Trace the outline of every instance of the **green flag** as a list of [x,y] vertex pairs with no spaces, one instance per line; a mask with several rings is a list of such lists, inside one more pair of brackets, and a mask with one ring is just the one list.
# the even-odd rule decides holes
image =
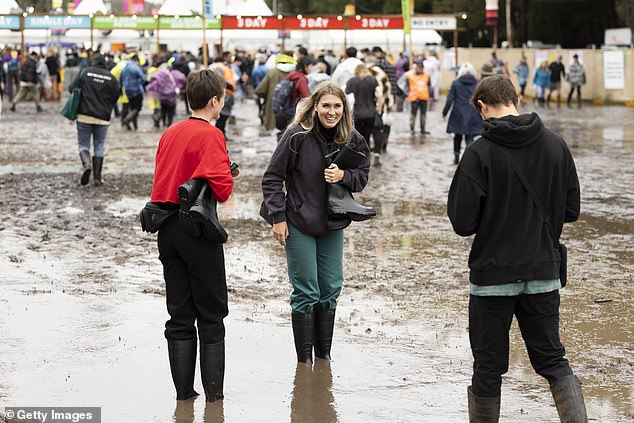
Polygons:
[[404,33],[406,34],[410,34],[411,30],[411,23],[410,4],[410,0],[401,0],[401,5],[403,21],[403,25]]

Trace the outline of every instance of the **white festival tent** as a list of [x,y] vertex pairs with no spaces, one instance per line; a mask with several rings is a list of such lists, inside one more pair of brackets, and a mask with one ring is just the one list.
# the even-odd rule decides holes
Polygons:
[[14,14],[21,13],[23,9],[19,6],[15,0],[1,0],[0,3],[0,14]]
[[[272,16],[272,11],[263,0],[213,0],[213,10],[214,14],[219,15],[235,16],[239,15],[252,16]],[[166,0],[159,9],[159,14],[166,15],[200,15],[202,10],[202,2],[199,0]]]
[[75,8],[73,13],[77,15],[85,15],[101,13],[101,14],[105,14],[110,12],[106,6],[103,0],[82,0],[82,2]]

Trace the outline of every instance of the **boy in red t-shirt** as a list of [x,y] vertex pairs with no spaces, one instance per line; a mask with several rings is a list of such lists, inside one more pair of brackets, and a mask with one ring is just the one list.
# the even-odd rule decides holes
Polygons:
[[[223,245],[203,237],[193,238],[182,229],[176,214],[166,220],[159,229],[158,240],[159,258],[163,265],[166,290],[167,307],[170,318],[165,325],[165,336],[168,342],[169,362],[178,400],[195,398],[198,394],[193,388],[196,363],[197,341],[196,325],[200,342],[200,358],[202,382],[207,401],[212,402],[223,398],[225,328],[223,320],[228,313]],[[190,118],[173,125],[166,130],[159,141],[151,200],[166,209],[179,209],[178,187],[189,179],[196,178],[206,179],[216,201],[225,202],[231,194],[234,181],[231,173],[225,138],[220,130],[210,124],[211,120],[217,119],[224,103],[225,83],[212,70],[202,70],[188,74],[186,93],[192,113]]]

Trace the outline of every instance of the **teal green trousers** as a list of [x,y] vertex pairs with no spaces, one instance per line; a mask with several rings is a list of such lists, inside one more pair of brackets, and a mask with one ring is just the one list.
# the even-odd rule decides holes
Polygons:
[[335,309],[337,299],[341,291],[343,282],[343,230],[331,231],[328,235],[320,237],[304,234],[295,227],[288,224],[289,233],[285,248],[287,260],[289,279],[293,288],[290,300],[292,311],[296,313],[311,313],[318,306],[324,309]]

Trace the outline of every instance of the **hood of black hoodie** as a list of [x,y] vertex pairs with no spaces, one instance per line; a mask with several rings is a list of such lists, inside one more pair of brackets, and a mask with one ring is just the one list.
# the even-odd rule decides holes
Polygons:
[[483,121],[481,135],[489,140],[506,147],[511,148],[522,148],[531,144],[540,138],[544,129],[543,123],[536,113],[524,114],[516,116],[507,116],[500,118],[491,118]]

